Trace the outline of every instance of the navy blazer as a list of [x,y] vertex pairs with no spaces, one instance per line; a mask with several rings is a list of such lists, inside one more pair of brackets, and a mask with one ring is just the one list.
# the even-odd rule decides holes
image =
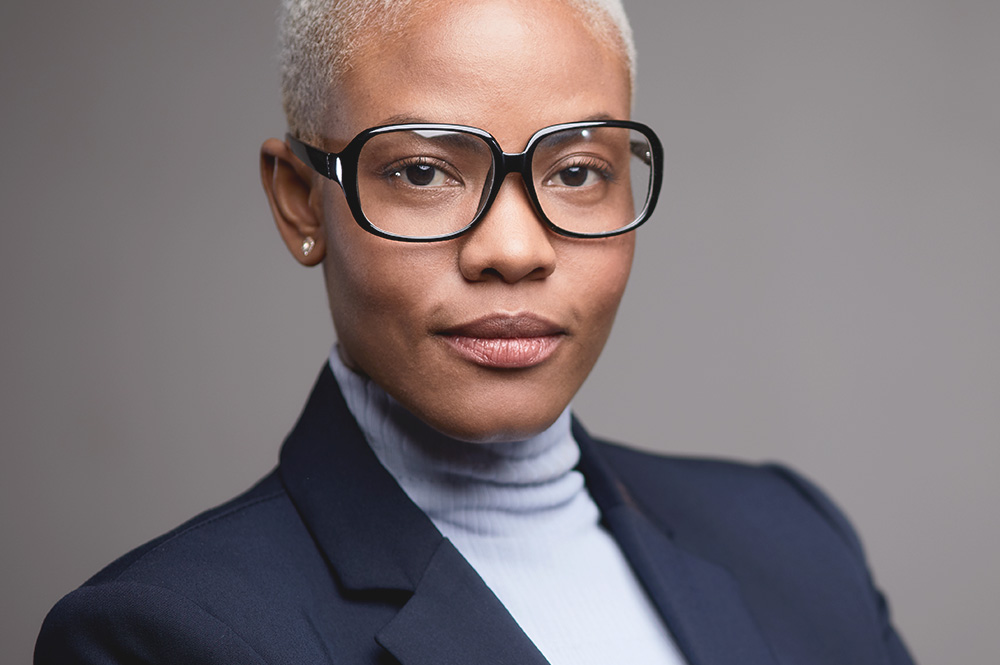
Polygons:
[[[279,467],[246,493],[122,557],[58,603],[44,622],[35,650],[35,665],[138,663],[235,664],[545,664],[543,657],[474,570],[378,462],[348,410],[329,367],[324,368],[299,421],[282,448]],[[889,621],[886,604],[872,584],[858,540],[840,513],[811,485],[784,468],[654,456],[594,440],[575,422],[574,435],[582,450],[580,469],[604,520],[691,665],[900,665],[913,663]]]

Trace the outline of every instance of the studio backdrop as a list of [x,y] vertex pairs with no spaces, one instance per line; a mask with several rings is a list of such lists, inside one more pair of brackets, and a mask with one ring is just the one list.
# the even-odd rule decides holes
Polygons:
[[[592,431],[646,450],[788,462],[823,486],[853,518],[903,636],[922,663],[997,663],[995,622],[1000,613],[1000,451],[1000,4],[993,0],[627,1],[639,48],[635,119],[652,125],[664,140],[666,172],[659,209],[641,230],[630,286],[606,351],[574,407]],[[0,429],[2,433],[0,662],[27,663],[41,619],[52,603],[118,555],[240,491],[268,470],[334,340],[319,271],[298,267],[273,228],[257,173],[259,143],[284,132],[275,62],[274,0],[64,1],[7,3],[0,12],[3,236],[0,245]]]

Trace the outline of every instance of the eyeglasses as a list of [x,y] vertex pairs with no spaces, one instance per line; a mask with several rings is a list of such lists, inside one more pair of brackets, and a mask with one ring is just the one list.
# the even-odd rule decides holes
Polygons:
[[340,153],[328,153],[286,134],[286,139],[293,153],[318,173],[340,184],[356,222],[366,231],[388,239],[411,242],[431,242],[452,239],[470,231],[485,217],[509,173],[519,174],[538,217],[555,233],[574,238],[601,238],[626,233],[646,222],[653,210],[661,187],[663,154],[660,141],[651,128],[637,122],[610,120],[566,123],[547,127],[534,133],[521,153],[504,153],[496,139],[483,129],[458,125],[421,123],[382,126],[361,131]]

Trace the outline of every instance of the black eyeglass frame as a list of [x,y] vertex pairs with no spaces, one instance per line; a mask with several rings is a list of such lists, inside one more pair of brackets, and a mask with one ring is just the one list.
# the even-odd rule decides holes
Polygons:
[[[549,229],[560,235],[573,238],[603,238],[624,234],[637,228],[649,219],[657,202],[662,184],[663,158],[662,144],[653,130],[643,123],[621,120],[599,120],[564,123],[543,128],[534,133],[521,153],[505,153],[493,136],[484,130],[470,126],[434,123],[411,123],[380,126],[362,130],[340,153],[330,153],[303,142],[290,134],[286,134],[286,140],[294,155],[321,175],[337,183],[341,188],[355,220],[361,228],[375,235],[392,240],[407,242],[435,242],[453,239],[471,231],[487,214],[509,173],[520,174],[531,203],[537,215]],[[362,209],[357,176],[360,153],[365,143],[376,135],[397,131],[452,131],[470,134],[482,139],[491,150],[495,174],[490,190],[481,209],[472,221],[459,230],[444,234],[429,236],[403,236],[380,229],[367,218]],[[539,201],[530,169],[533,155],[540,142],[546,137],[562,131],[606,127],[632,129],[643,135],[649,143],[651,161],[650,186],[643,209],[636,216],[634,221],[622,228],[607,232],[589,233],[574,232],[559,227],[546,216]]]

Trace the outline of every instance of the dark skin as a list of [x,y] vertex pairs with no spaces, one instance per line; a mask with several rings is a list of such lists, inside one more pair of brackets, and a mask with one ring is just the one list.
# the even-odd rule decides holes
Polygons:
[[[538,219],[518,176],[508,177],[486,219],[470,233],[454,240],[423,244],[393,242],[367,233],[354,222],[340,188],[301,163],[282,140],[268,139],[261,148],[261,177],[279,232],[293,256],[305,267],[322,264],[341,356],[350,367],[369,376],[417,416],[444,433],[469,441],[520,440],[543,430],[557,419],[593,367],[607,338],[628,277],[634,250],[634,234],[596,240],[570,239],[553,233]],[[631,93],[629,75],[623,55],[596,39],[573,11],[552,0],[524,3],[479,0],[466,3],[436,2],[416,12],[398,38],[370,41],[337,87],[337,97],[325,116],[322,149],[338,151],[359,131],[403,117],[476,126],[491,132],[507,151],[521,150],[532,133],[547,125],[595,117],[629,118]],[[555,351],[543,362],[527,368],[503,369],[482,366],[456,354],[441,331],[487,315],[529,315],[544,318],[560,330]],[[316,241],[308,256],[301,250],[306,236]]]

